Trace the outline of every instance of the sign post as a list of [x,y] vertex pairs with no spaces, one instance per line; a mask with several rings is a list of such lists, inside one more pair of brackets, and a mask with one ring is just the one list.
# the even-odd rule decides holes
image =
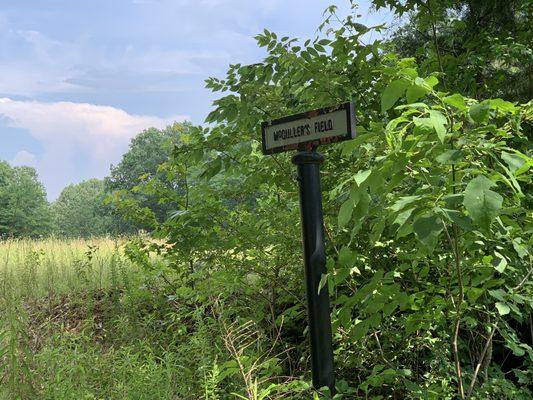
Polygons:
[[326,259],[324,239],[324,233],[319,168],[323,160],[323,155],[314,152],[299,152],[292,159],[293,163],[297,165],[298,171],[304,259],[308,314],[311,349],[311,360],[313,384],[316,389],[327,386],[333,391],[335,382],[330,313],[330,305],[327,284],[319,292],[318,290],[322,275],[326,273]]
[[347,103],[339,106],[316,110],[271,121],[262,123],[263,154],[271,154],[296,149],[301,150],[291,158],[298,170],[299,191],[307,301],[311,352],[311,361],[313,385],[316,389],[326,386],[333,392],[335,384],[330,307],[327,285],[318,290],[322,276],[326,271],[326,261],[322,204],[319,168],[325,157],[315,151],[317,145],[352,139],[355,135],[354,113],[352,103]]

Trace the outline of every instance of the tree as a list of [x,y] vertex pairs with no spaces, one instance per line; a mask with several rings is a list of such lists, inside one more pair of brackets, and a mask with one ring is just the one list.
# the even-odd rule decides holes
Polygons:
[[533,33],[530,27],[533,10],[530,2],[521,0],[500,1],[496,0],[414,0],[403,2],[395,0],[373,0],[374,5],[379,8],[387,6],[398,16],[409,13],[409,21],[398,29],[393,35],[391,43],[393,50],[404,57],[416,57],[422,71],[426,73],[435,72],[440,73],[443,86],[456,89],[462,93],[479,99],[490,96],[523,102],[527,102],[530,98],[533,90],[533,55],[531,48]]
[[58,198],[52,205],[55,221],[55,229],[56,233],[62,236],[73,237],[87,237],[103,235],[114,232],[113,221],[114,219],[104,207],[105,189],[103,180],[91,179],[77,184],[69,185],[63,190]]
[[38,177],[34,168],[24,166],[11,168],[6,162],[0,162],[0,236],[15,237],[37,237],[48,234],[51,228],[51,215],[49,205],[46,198],[46,192],[42,184],[38,181]]
[[[105,187],[107,192],[112,193],[115,200],[120,198],[124,200],[128,199],[128,203],[154,216],[155,220],[162,221],[168,218],[170,210],[174,209],[176,205],[166,203],[152,195],[147,190],[141,191],[137,189],[149,180],[153,185],[157,181],[158,185],[170,191],[176,191],[179,187],[179,183],[168,179],[165,172],[159,170],[159,166],[169,159],[175,145],[180,141],[180,137],[186,133],[191,125],[187,123],[176,123],[162,130],[151,128],[144,131],[131,140],[128,152],[124,154],[120,163],[115,166],[111,166],[110,176],[105,179]],[[138,228],[151,228],[146,224],[139,224]],[[117,200],[110,203],[118,206]],[[116,212],[121,212],[118,208],[114,208]]]

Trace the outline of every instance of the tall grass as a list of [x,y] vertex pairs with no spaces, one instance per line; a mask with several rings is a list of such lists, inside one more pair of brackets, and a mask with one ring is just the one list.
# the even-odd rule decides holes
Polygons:
[[[0,400],[59,400],[98,399],[181,400],[245,398],[249,399],[290,398],[283,396],[267,397],[257,386],[271,381],[265,370],[277,371],[278,358],[267,357],[258,344],[259,335],[249,333],[250,324],[245,325],[246,333],[237,328],[213,303],[200,304],[197,299],[184,296],[177,301],[148,271],[144,272],[125,258],[123,250],[127,239],[64,240],[51,238],[42,240],[9,240],[0,242]],[[235,340],[234,330],[238,335],[251,336],[254,346]],[[240,397],[232,392],[241,392],[248,397]],[[266,389],[269,393],[274,386],[269,383]]]
[[[73,308],[73,304],[82,303],[88,304],[85,314],[79,315],[75,319],[88,320],[92,313],[90,306],[95,293],[102,290],[124,288],[124,281],[128,281],[132,266],[121,254],[121,249],[126,240],[105,238],[86,240],[63,240],[54,238],[39,240],[21,239],[0,241],[0,400],[9,399],[34,399],[43,398],[45,392],[55,386],[46,383],[47,376],[43,374],[43,368],[51,361],[50,357],[43,358],[39,351],[46,355],[50,348],[57,348],[52,339],[60,333],[64,332],[68,318],[59,318],[59,327],[53,327],[54,315],[59,307]],[[59,354],[69,354],[68,348],[63,348]],[[61,299],[65,296],[71,296],[72,298]],[[68,388],[63,391],[68,394]]]
[[[156,285],[145,285],[143,273],[126,258],[123,251],[128,239],[99,238],[83,240],[66,240],[51,238],[40,240],[7,240],[0,242],[0,400],[61,400],[96,399],[189,400],[202,398],[212,400],[218,397],[201,395],[206,368],[212,368],[217,347],[211,346],[214,328],[205,324],[203,316],[185,304],[179,310],[167,298],[165,293],[159,293]],[[180,319],[187,320],[187,325],[195,334],[189,334]]]
[[66,240],[54,238],[39,240],[20,239],[0,241],[0,297],[6,297],[8,289],[15,297],[34,298],[41,297],[52,293],[57,294],[66,293],[83,289],[89,289],[108,288],[117,284],[121,277],[126,277],[128,272],[133,266],[120,255],[125,239],[98,238],[92,239],[74,239]]

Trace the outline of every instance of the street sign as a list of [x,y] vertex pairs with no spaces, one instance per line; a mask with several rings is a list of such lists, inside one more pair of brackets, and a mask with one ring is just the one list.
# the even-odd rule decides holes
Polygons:
[[261,123],[262,135],[263,154],[270,154],[299,149],[310,149],[318,145],[352,139],[355,137],[355,129],[354,110],[352,102],[339,105],[315,110],[281,118],[276,120]]
[[341,105],[315,110],[262,123],[262,141],[264,155],[293,150],[300,150],[292,157],[292,162],[297,165],[300,201],[304,266],[306,285],[313,386],[318,389],[325,386],[330,387],[331,393],[335,393],[335,384],[334,363],[328,285],[320,286],[322,277],[327,274],[321,189],[319,168],[325,157],[315,151],[318,145],[352,139],[355,137],[355,121],[353,103],[346,103]]

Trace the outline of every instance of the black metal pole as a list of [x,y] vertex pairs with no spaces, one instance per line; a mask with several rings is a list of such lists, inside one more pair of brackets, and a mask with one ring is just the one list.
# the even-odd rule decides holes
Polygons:
[[330,308],[327,285],[317,292],[322,275],[326,273],[326,263],[322,203],[319,169],[324,158],[320,153],[303,151],[293,156],[292,162],[297,165],[298,171],[302,230],[308,314],[311,348],[311,359],[313,386],[317,389],[326,386],[333,392],[335,383]]

